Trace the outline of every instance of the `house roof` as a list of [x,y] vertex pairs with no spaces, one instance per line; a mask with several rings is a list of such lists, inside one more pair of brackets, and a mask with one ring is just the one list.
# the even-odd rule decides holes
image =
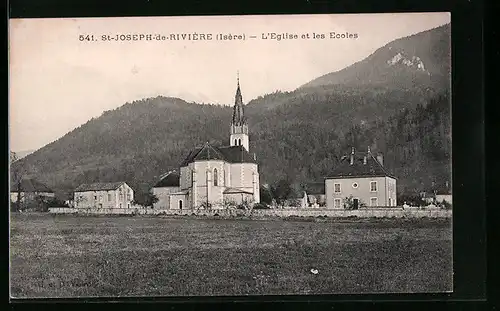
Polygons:
[[[336,168],[328,178],[338,178],[361,177],[381,177],[385,176],[395,178],[395,177],[388,172],[379,161],[375,158],[371,152],[357,152],[352,155],[353,157],[353,162],[351,165],[351,155],[347,156],[343,156],[339,164]],[[366,155],[366,163],[363,161]]]
[[203,147],[197,148],[190,152],[183,162],[182,161],[181,167],[186,166],[190,163],[197,161],[204,160],[220,160],[232,163],[255,163],[254,159],[246,149],[242,146],[228,146],[216,147],[206,143]]
[[[49,187],[42,183],[34,179],[25,179],[21,180],[21,191],[24,192],[48,192],[52,193],[53,191]],[[17,187],[19,186],[15,183],[11,183],[10,188],[11,188],[11,192],[16,192],[18,191]]]
[[227,194],[243,193],[248,194],[254,194],[248,191],[236,188],[228,188],[222,193]]
[[175,171],[171,171],[161,176],[160,181],[155,184],[154,188],[171,187],[179,187],[180,185],[180,174]]
[[126,182],[120,182],[101,183],[83,184],[79,186],[75,189],[75,192],[97,191],[105,191],[114,190],[118,189],[121,185],[125,183]]

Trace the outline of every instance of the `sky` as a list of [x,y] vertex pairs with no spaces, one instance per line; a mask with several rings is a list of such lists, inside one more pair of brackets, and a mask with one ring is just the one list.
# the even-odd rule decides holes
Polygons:
[[[40,148],[106,111],[118,108],[128,102],[161,95],[181,98],[187,101],[228,105],[233,105],[237,74],[239,74],[244,102],[277,90],[290,91],[322,75],[342,69],[364,58],[391,41],[443,25],[450,22],[450,13],[399,13],[395,14],[369,14],[246,16],[91,18],[68,19],[10,19],[9,24],[9,139],[11,151],[22,151]],[[151,34],[165,36],[180,34],[212,34],[212,40],[116,41],[103,41],[102,36]],[[264,40],[262,35],[270,37],[269,33],[297,35],[298,39]],[[230,34],[245,35],[245,40],[216,40],[217,34]],[[356,34],[358,38],[330,39],[330,32]],[[93,35],[95,41],[79,41],[80,35]],[[313,33],[325,35],[325,39],[312,38]],[[301,38],[308,33],[310,38]]]

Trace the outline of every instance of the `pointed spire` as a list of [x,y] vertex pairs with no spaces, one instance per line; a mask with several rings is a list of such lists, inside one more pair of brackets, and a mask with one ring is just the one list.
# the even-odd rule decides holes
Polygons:
[[235,98],[235,102],[233,110],[233,116],[232,123],[236,125],[244,124],[243,103],[239,80],[239,70],[237,73],[237,88]]

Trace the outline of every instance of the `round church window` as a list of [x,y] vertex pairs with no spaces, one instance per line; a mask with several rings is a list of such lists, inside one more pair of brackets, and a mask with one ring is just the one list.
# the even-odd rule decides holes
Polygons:
[[354,182],[352,185],[353,188],[358,188],[358,183]]

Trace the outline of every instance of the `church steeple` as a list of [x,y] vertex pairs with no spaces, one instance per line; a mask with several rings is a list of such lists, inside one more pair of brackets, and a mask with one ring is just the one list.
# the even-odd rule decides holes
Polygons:
[[237,88],[235,98],[235,103],[233,109],[233,115],[232,124],[239,125],[244,124],[246,121],[244,115],[243,103],[240,86],[239,79],[239,73],[238,71],[237,80]]
[[239,78],[239,71],[237,77],[237,88],[235,98],[235,103],[233,109],[233,113],[231,125],[230,146],[235,146],[242,145],[247,151],[249,150],[248,127],[247,121],[244,115],[244,110]]

